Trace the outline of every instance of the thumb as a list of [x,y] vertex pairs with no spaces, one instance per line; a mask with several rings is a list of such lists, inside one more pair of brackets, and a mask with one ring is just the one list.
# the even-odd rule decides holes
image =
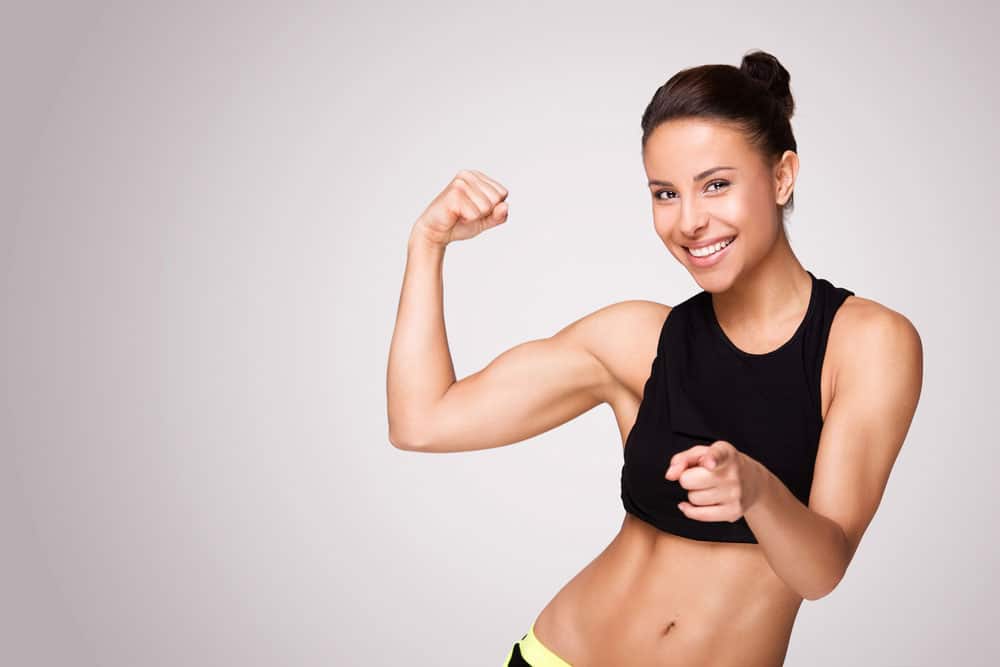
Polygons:
[[700,459],[700,465],[710,470],[717,468],[720,465],[724,464],[729,457],[729,450],[719,441],[710,446]]

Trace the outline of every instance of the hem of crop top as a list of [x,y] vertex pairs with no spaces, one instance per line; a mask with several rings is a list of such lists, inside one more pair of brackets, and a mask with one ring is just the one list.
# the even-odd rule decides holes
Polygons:
[[748,544],[760,544],[743,516],[735,522],[724,521],[720,522],[699,521],[697,525],[692,523],[692,519],[686,517],[675,519],[667,517],[655,518],[651,516],[645,516],[625,506],[626,513],[631,515],[660,531],[678,537],[701,542],[739,543]]

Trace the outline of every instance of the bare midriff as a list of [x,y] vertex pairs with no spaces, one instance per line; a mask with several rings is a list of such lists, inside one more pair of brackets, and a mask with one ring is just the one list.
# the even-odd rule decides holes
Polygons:
[[758,544],[697,541],[664,532],[626,512],[620,531],[607,547],[567,583],[543,609],[535,621],[534,630],[540,641],[575,667],[621,665],[631,667],[779,667],[783,663],[793,624],[802,599],[774,573]]

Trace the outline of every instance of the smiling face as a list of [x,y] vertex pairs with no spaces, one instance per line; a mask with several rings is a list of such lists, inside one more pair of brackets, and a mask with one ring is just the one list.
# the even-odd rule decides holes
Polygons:
[[731,125],[716,121],[684,118],[667,121],[659,125],[649,136],[643,152],[643,159],[649,186],[656,232],[673,255],[705,289],[720,291],[728,288],[739,275],[751,271],[785,239],[780,208],[790,197],[798,167],[797,154],[787,150],[775,166],[768,165],[758,149],[749,143],[742,132]]

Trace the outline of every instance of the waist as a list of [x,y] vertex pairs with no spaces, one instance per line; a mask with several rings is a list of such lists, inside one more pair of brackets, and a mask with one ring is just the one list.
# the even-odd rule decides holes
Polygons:
[[586,665],[598,661],[634,665],[681,665],[702,664],[725,665],[780,664],[801,599],[775,575],[758,544],[704,542],[666,534],[628,513],[616,538],[558,592],[535,620],[535,631],[541,641],[572,663],[574,658]]

